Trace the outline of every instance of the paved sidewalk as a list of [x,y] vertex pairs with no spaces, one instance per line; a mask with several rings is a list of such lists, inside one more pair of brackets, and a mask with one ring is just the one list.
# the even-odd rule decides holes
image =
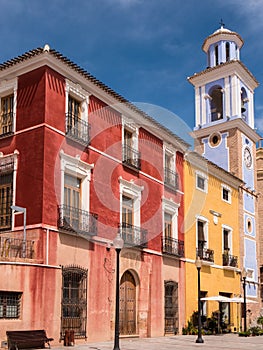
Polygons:
[[[227,335],[209,336],[203,336],[204,344],[195,344],[196,336],[171,336],[152,338],[146,338],[120,339],[120,350],[174,350],[178,349],[182,350],[203,349],[220,350],[224,349],[229,350],[251,350],[255,349],[259,350],[263,350],[263,336],[249,337],[248,338],[240,337],[236,334],[225,334]],[[79,350],[113,350],[114,341],[108,341],[106,342],[88,343],[74,346]],[[65,347],[60,348],[64,350],[70,349]]]

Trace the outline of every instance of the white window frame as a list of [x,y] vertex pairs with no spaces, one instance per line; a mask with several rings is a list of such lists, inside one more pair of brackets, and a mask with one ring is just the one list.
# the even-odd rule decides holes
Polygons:
[[16,130],[16,119],[17,99],[17,92],[18,82],[18,78],[14,78],[7,81],[3,80],[4,81],[0,82],[0,107],[2,103],[1,100],[1,99],[9,95],[13,94],[14,98],[13,103],[13,124],[12,126],[13,130],[11,131],[15,132]]
[[199,215],[197,215],[196,218],[196,248],[198,248],[198,221],[202,221],[205,225],[204,226],[204,236],[206,243],[206,249],[209,249],[209,240],[208,233],[209,221],[206,217]]
[[68,112],[68,104],[69,96],[71,96],[77,100],[80,104],[81,108],[80,109],[80,117],[82,121],[88,122],[88,117],[89,97],[91,95],[78,84],[76,84],[71,81],[67,79],[66,80],[66,85],[65,89],[66,95],[65,101],[66,105],[65,104],[65,109],[66,115]]
[[[197,170],[195,171],[196,185],[196,189],[197,189],[205,193],[209,192],[208,191],[208,176],[202,172]],[[204,189],[199,187],[198,184],[198,177],[200,177],[204,179]]]
[[233,228],[227,225],[224,225],[223,223],[222,228],[222,253],[224,253],[224,230],[227,230],[229,232],[228,235],[229,252],[230,255],[232,255],[233,251],[233,239],[232,241],[233,233]]
[[[224,184],[221,184],[221,199],[225,202],[229,204],[233,203],[232,202],[232,189],[228,186]],[[229,196],[228,200],[224,199],[223,196],[223,190],[227,190],[228,192],[228,198]]]
[[131,120],[130,120],[124,116],[122,116],[122,146],[124,146],[124,131],[126,130],[132,133],[132,148],[137,151],[138,151],[139,145],[138,145],[139,127]]
[[120,187],[119,189],[120,193],[120,224],[122,221],[122,196],[124,195],[132,199],[133,201],[133,214],[134,226],[140,227],[141,221],[140,212],[141,214],[141,202],[142,192],[145,188],[142,186],[136,185],[133,181],[133,180],[129,181],[125,180],[121,177],[119,177],[119,181]]
[[94,164],[89,164],[84,162],[80,160],[80,156],[73,157],[69,155],[65,154],[63,150],[60,151],[61,167],[61,205],[65,204],[64,203],[64,184],[65,174],[67,174],[76,177],[81,180],[81,209],[89,212],[90,202],[90,191],[91,171],[94,167]]
[[172,217],[172,238],[177,239],[178,239],[178,210],[180,206],[180,204],[176,203],[171,199],[162,198],[162,202],[163,220],[163,234],[164,236],[165,228],[165,213],[170,214]]

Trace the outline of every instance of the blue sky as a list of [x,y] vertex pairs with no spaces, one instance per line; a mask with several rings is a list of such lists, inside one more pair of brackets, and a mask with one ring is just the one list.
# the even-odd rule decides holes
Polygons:
[[[219,23],[222,18],[227,28],[239,33],[245,42],[241,52],[241,59],[262,85],[263,81],[263,49],[262,30],[263,0],[257,0],[98,0],[0,0],[0,28],[1,38],[0,63],[37,47],[42,47],[47,43],[89,72],[133,103],[141,103],[145,106],[149,104],[158,107],[155,117],[174,132],[178,132],[178,118],[189,126],[189,131],[194,125],[194,88],[187,82],[187,77],[206,68],[206,56],[201,47],[205,38],[220,27]],[[258,132],[263,136],[263,87],[260,85],[255,92],[255,113]],[[166,109],[169,113],[163,113]]]

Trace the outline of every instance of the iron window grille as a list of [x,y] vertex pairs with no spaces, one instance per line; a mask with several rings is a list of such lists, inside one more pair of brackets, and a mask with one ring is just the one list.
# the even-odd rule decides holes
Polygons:
[[68,231],[74,232],[81,235],[81,236],[88,237],[97,235],[97,231],[98,215],[93,213],[88,212],[77,208],[65,205],[61,205],[58,209],[59,209],[59,218],[58,227]]
[[121,223],[119,228],[120,234],[124,241],[125,245],[130,246],[137,246],[143,248],[147,246],[147,237],[148,231],[145,229],[124,222],[122,223]]
[[13,171],[14,164],[13,160],[12,160],[7,163],[4,163],[0,165],[0,231],[6,230],[10,230],[11,228],[12,211],[11,208],[13,197]]
[[66,116],[66,136],[82,144],[89,144],[90,140],[90,127],[89,123],[83,120],[77,115],[73,113],[67,113]]
[[123,153],[122,160],[123,164],[130,166],[138,170],[142,169],[141,168],[141,153],[135,149],[127,145],[123,145]]
[[200,257],[200,259],[208,262],[212,262],[213,264],[214,260],[214,250],[203,248],[197,248],[196,253],[196,257]]
[[162,248],[163,253],[165,253],[173,255],[180,257],[184,257],[184,242],[181,240],[176,239],[169,237],[163,237],[163,241]]
[[21,299],[22,293],[16,292],[12,292],[0,291],[0,319],[18,319],[20,316]]
[[14,96],[12,95],[2,98],[1,104],[0,123],[0,137],[3,136],[7,136],[11,134],[13,134],[13,114]]
[[178,174],[170,169],[169,168],[165,168],[164,171],[164,184],[167,186],[176,190],[178,189]]
[[25,255],[23,258],[23,246],[24,242],[22,239],[6,237],[0,235],[0,255],[1,259],[6,258],[22,258],[33,259],[34,257],[34,241],[28,240],[26,240],[25,245]]
[[222,256],[223,262],[223,266],[239,267],[238,266],[238,257],[234,255],[229,254],[228,252],[224,252]]

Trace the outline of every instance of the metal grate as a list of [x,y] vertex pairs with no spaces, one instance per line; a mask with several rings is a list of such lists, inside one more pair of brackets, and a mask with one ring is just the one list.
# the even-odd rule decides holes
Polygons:
[[178,188],[178,174],[170,169],[169,168],[165,168],[164,171],[164,184],[169,187],[175,190],[179,189]]
[[9,169],[13,167],[13,162],[9,162],[11,163],[6,163],[1,165],[0,168],[0,230],[4,230],[11,229],[11,221],[12,213],[11,208],[13,196],[13,173],[6,173]]
[[87,272],[89,271],[78,266],[74,266],[62,267],[62,291],[61,314],[61,339],[63,339],[65,335],[65,331],[69,330],[73,330],[75,338],[86,338],[87,309]]
[[10,292],[0,291],[0,319],[16,319],[20,317],[20,313],[21,299],[22,293],[16,292]]
[[141,168],[141,156],[140,152],[129,146],[128,145],[124,145],[123,148],[123,155],[122,160],[123,164],[130,166],[138,170],[142,169]]
[[162,250],[163,248],[163,253],[165,253],[182,257],[184,256],[184,241],[176,239],[169,237],[163,237],[163,243]]
[[164,284],[165,290],[165,334],[170,333],[174,334],[178,333],[179,326],[178,297],[178,284],[177,282],[169,281],[165,281],[165,286]]
[[147,237],[148,231],[145,229],[123,222],[120,226],[119,230],[120,230],[121,237],[123,238],[125,245],[130,246],[136,246],[144,248],[147,247]]
[[78,115],[74,115],[73,113],[69,113],[67,114],[66,115],[66,135],[71,138],[83,144],[89,144],[90,140],[89,132],[90,128],[90,126],[88,122],[82,120]]

